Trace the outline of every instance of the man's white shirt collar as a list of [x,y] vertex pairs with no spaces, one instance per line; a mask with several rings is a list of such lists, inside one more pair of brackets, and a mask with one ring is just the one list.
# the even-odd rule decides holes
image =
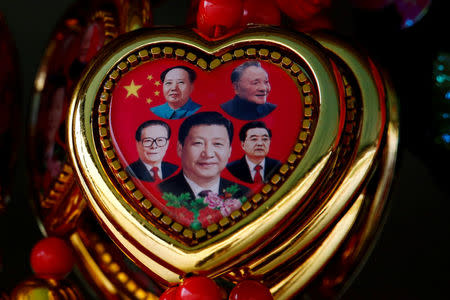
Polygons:
[[198,199],[199,195],[199,193],[206,190],[209,190],[214,193],[219,194],[220,182],[220,178],[219,176],[217,180],[211,187],[205,188],[200,186],[193,181],[188,178],[187,178],[185,174],[183,174],[183,175],[194,194]]
[[[249,159],[246,154],[245,157],[247,163],[249,167],[249,170],[251,174],[252,179],[253,181],[256,174],[255,166],[258,165],[254,163],[249,160]],[[261,163],[258,164],[262,167],[260,171],[261,176],[263,177],[265,166],[265,158],[264,158]]]
[[163,179],[161,165],[162,164],[161,161],[158,165],[154,166],[144,163],[144,164],[152,176],[155,177],[153,173],[153,172],[152,168],[154,167],[158,167],[158,174],[159,178]]

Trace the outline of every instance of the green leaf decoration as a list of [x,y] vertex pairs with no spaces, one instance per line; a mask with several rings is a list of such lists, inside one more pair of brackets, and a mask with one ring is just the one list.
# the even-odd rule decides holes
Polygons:
[[[200,211],[209,205],[204,202],[205,198],[204,197],[196,198],[192,200],[191,199],[190,193],[186,192],[181,194],[177,196],[171,193],[164,192],[162,198],[167,201],[167,206],[178,208],[184,207],[190,211],[194,214],[194,221],[190,225],[191,229],[198,230],[202,228],[202,226],[198,219]],[[239,184],[234,184],[224,189],[225,196],[228,199],[232,198],[240,191]],[[243,196],[238,198],[242,204],[247,201],[247,197]],[[220,210],[219,206],[214,209]],[[221,196],[223,201],[227,200]]]
[[190,200],[190,194],[188,193],[183,193],[178,196],[177,196],[172,193],[163,192],[163,199],[167,201],[167,206],[178,208],[183,207],[183,206],[188,208]]
[[196,210],[196,211],[200,210],[208,205],[204,203],[204,198],[197,198],[193,201],[191,201],[191,210]]
[[182,203],[185,203],[190,201],[190,195],[187,191],[186,193],[183,193],[179,195],[179,198]]
[[239,191],[239,186],[236,184],[234,184],[230,186],[225,189],[225,192],[229,193],[233,195]]

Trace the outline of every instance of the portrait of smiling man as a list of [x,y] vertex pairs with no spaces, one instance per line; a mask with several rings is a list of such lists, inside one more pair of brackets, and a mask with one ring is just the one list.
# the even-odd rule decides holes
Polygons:
[[177,66],[166,69],[161,73],[160,77],[163,87],[163,94],[167,103],[154,107],[150,108],[151,111],[158,116],[165,119],[179,119],[187,117],[198,111],[201,106],[193,101],[190,96],[194,88],[194,82],[196,78],[196,74],[195,71],[188,67],[184,66]]
[[179,167],[169,162],[162,161],[165,155],[169,145],[169,141],[171,134],[171,130],[168,124],[163,121],[157,120],[150,120],[141,124],[136,131],[135,136],[137,150],[139,157],[139,159],[128,166],[126,170],[130,175],[143,181],[153,182],[157,183],[173,174]]
[[233,126],[230,121],[217,112],[200,112],[189,117],[184,120],[179,129],[177,148],[177,153],[181,160],[182,171],[159,184],[160,191],[174,194],[176,196],[180,195],[184,193],[189,193],[191,200],[205,196],[205,193],[213,192],[217,195],[223,195],[225,189],[233,185],[237,185],[238,191],[234,196],[239,197],[248,194],[249,190],[248,188],[225,179],[221,177],[221,173],[227,164],[231,153],[231,146],[233,135]]
[[221,108],[228,114],[233,117],[242,120],[254,120],[262,118],[270,114],[277,106],[267,101],[271,88],[267,72],[263,69],[258,61],[247,61],[240,65],[233,70],[231,76],[231,80],[235,94],[234,98],[227,102],[221,104]]
[[255,121],[244,124],[239,133],[242,148],[246,154],[240,159],[232,162],[227,165],[229,172],[239,179],[245,182],[260,184],[269,180],[272,173],[280,168],[281,162],[277,160],[267,157],[270,148],[272,133],[270,129],[268,129],[265,123],[260,121]]

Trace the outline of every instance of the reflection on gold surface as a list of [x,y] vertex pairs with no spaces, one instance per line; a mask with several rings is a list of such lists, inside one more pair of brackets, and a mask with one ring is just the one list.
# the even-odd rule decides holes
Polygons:
[[315,274],[322,268],[335,252],[353,225],[357,217],[365,195],[360,195],[356,201],[349,210],[339,221],[333,229],[323,241],[321,242],[319,247],[298,267],[286,275],[282,277],[270,287],[272,295],[277,299],[289,299],[294,295],[312,279],[311,274]]
[[89,253],[84,244],[81,240],[78,233],[73,233],[70,238],[70,240],[78,256],[82,259],[81,263],[90,275],[91,279],[94,280],[95,285],[101,290],[103,294],[108,296],[113,296],[118,294],[117,290],[107,277],[101,271],[98,266],[98,264],[92,257]]

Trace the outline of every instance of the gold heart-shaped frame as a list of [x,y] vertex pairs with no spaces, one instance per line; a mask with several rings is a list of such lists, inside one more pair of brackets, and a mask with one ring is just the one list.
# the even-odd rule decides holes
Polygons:
[[[246,277],[239,266],[245,262],[256,275],[271,272],[306,249],[326,231],[346,208],[351,207],[345,218],[334,227],[334,241],[326,240],[331,245],[338,245],[354,222],[361,205],[361,199],[354,201],[354,193],[367,179],[382,137],[384,109],[376,85],[368,78],[368,89],[360,91],[352,73],[330,59],[326,50],[313,40],[303,35],[291,35],[272,28],[250,30],[220,42],[206,42],[192,32],[167,29],[140,30],[123,36],[107,46],[88,68],[74,93],[68,116],[68,143],[74,168],[91,208],[106,231],[122,250],[149,273],[166,283],[179,281],[181,276],[192,273],[215,276],[227,273],[230,278]],[[185,228],[153,206],[134,185],[117,158],[109,133],[108,112],[111,91],[122,75],[143,63],[162,57],[172,57],[192,63],[207,72],[236,58],[248,58],[270,62],[277,65],[295,79],[304,102],[304,111],[302,129],[288,159],[267,184],[238,210],[221,222],[196,231]],[[364,105],[373,113],[369,116],[360,114]],[[353,157],[353,166],[345,162],[343,157]],[[337,250],[331,246],[327,258]],[[335,190],[336,181],[342,185]],[[341,73],[348,75],[342,79]]]

